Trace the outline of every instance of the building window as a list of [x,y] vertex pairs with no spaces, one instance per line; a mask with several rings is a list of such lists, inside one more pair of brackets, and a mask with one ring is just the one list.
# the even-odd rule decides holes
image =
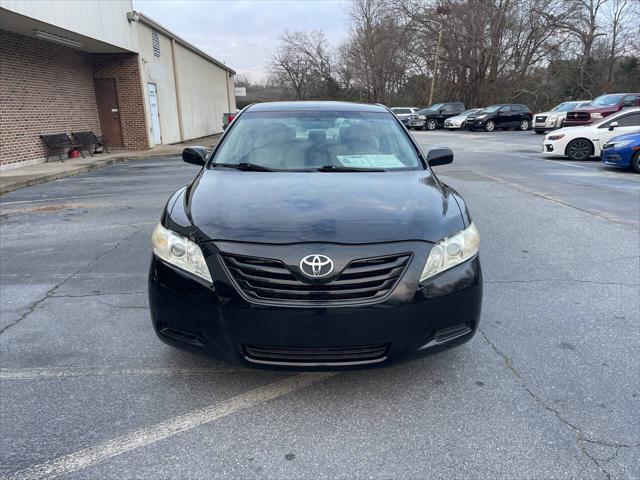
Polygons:
[[160,57],[160,47],[159,36],[158,32],[153,31],[152,34],[152,44],[154,55],[154,56],[159,57]]

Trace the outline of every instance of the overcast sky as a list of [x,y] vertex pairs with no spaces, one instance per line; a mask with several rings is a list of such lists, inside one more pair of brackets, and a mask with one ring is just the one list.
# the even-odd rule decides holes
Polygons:
[[133,0],[134,8],[146,14],[170,30],[240,73],[250,74],[256,80],[264,78],[267,65],[278,44],[278,37],[286,28],[291,31],[321,29],[325,32],[330,43],[335,46],[346,36],[345,0],[296,0],[282,1],[268,0],[246,1],[206,0]]

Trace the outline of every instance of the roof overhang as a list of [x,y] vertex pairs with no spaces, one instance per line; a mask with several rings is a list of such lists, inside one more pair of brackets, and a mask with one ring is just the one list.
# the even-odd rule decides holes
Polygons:
[[138,15],[138,21],[161,33],[188,49],[197,54],[221,68],[232,74],[236,74],[236,71],[218,60],[209,55],[161,25],[140,11],[132,12]]
[[129,50],[88,37],[30,17],[25,16],[4,8],[0,8],[0,29],[26,36],[91,53],[118,53],[129,52]]

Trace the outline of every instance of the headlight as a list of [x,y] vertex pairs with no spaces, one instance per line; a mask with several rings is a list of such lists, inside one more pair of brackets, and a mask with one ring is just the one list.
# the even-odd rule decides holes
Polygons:
[[603,118],[602,114],[597,112],[592,112],[594,113],[590,113],[590,117],[593,119],[599,119]]
[[473,223],[469,227],[459,232],[436,243],[432,248],[420,278],[420,283],[471,258],[478,253],[480,242],[479,232]]
[[603,149],[614,148],[618,148],[626,146],[632,143],[632,142],[633,141],[629,140],[628,141],[624,141],[610,142],[603,145]]
[[168,263],[207,281],[213,283],[202,252],[198,245],[186,238],[158,224],[154,230],[151,238],[153,251],[155,255]]
[[426,116],[424,115],[420,115],[418,116],[419,120],[426,120]]
[[551,122],[555,122],[557,120],[558,116],[554,114],[553,114],[549,115],[549,116],[547,120]]
[[564,134],[558,134],[556,135],[551,135],[547,137],[547,140],[552,141],[558,140],[563,138],[566,135]]
[[487,117],[487,115],[480,115],[475,118],[477,119],[483,119]]

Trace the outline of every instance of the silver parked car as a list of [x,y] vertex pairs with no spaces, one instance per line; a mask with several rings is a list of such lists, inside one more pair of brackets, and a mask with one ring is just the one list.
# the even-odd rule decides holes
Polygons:
[[568,101],[557,105],[547,112],[539,113],[534,116],[533,127],[537,134],[542,134],[546,131],[561,128],[566,118],[568,112],[578,108],[587,106],[592,102],[585,100],[578,100],[576,101]]
[[470,115],[482,111],[482,108],[476,108],[470,109],[465,111],[458,115],[449,118],[444,121],[444,129],[464,129],[466,124],[466,118]]

